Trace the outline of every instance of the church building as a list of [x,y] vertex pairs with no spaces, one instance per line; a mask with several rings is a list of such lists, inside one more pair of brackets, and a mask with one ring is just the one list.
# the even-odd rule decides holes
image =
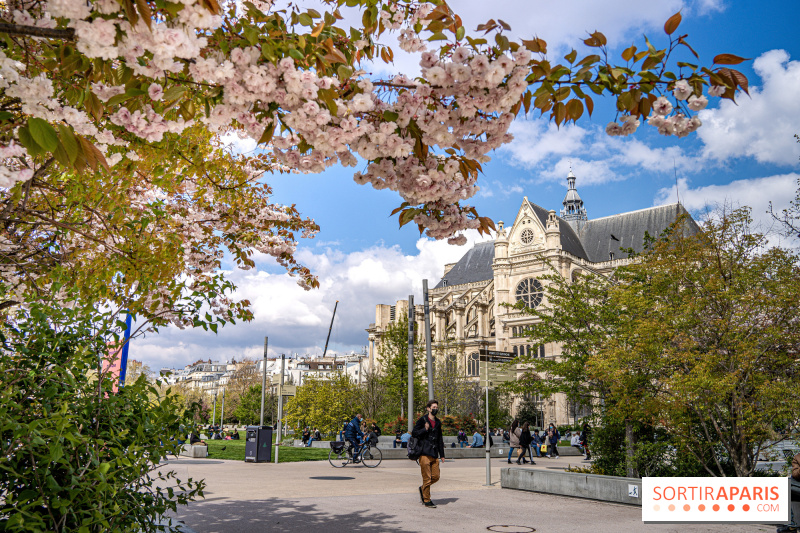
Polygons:
[[[537,205],[524,196],[512,224],[498,223],[494,241],[475,244],[457,263],[444,265],[443,277],[429,292],[431,335],[433,347],[445,348],[446,357],[458,364],[468,378],[477,381],[480,373],[479,352],[481,348],[539,357],[556,358],[560,355],[560,346],[553,344],[534,346],[523,334],[524,328],[536,320],[532,316],[502,305],[524,301],[527,308],[547,305],[541,277],[556,270],[563,277],[571,280],[581,272],[607,274],[631,261],[624,249],[642,252],[646,234],[658,236],[682,215],[688,215],[683,206],[677,203],[589,220],[585,205],[576,188],[576,178],[571,169],[567,178],[568,188],[560,214]],[[550,398],[533,398],[539,408],[541,424],[572,424],[583,415],[560,394]],[[408,312],[408,301],[402,300],[393,305],[376,305],[376,320],[368,329],[370,362],[377,354],[382,335],[391,322]],[[415,319],[423,332],[423,305],[416,305]],[[692,234],[700,230],[689,215],[687,231]],[[518,407],[520,398],[516,398],[511,413]]]

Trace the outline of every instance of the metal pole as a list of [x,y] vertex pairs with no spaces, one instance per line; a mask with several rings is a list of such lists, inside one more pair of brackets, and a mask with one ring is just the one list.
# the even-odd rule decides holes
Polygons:
[[120,365],[119,378],[119,386],[120,390],[124,386],[126,375],[127,364],[132,324],[132,314],[128,313],[126,317],[126,326],[123,343]]
[[267,354],[268,352],[268,338],[269,337],[265,336],[264,346],[263,363],[262,387],[261,396],[260,422],[260,426],[263,428],[264,424],[265,396],[266,382]]
[[411,417],[414,415],[413,408],[414,392],[413,388],[414,356],[414,310],[413,295],[409,295],[408,302],[409,302],[408,315],[408,405],[407,409],[408,415],[408,433],[412,432],[414,423]]
[[225,389],[223,388],[222,402],[221,413],[220,421],[220,425],[224,428],[224,414],[225,394]]
[[278,405],[278,431],[277,440],[275,448],[275,463],[279,463],[279,452],[280,446],[279,446],[283,431],[282,409],[283,405],[283,399],[282,390],[284,383],[285,354],[281,354],[281,372],[280,379]]
[[[335,317],[337,306],[338,308],[338,299],[335,304],[335,306],[329,329],[323,354],[323,357],[327,356],[326,355],[328,345]],[[335,371],[335,366],[334,369]]]
[[489,431],[489,369],[488,354],[486,357],[486,401],[485,405],[486,413],[486,430],[485,443],[486,471],[486,486],[491,486],[491,451]]
[[428,391],[428,397],[430,401],[434,399],[433,365],[431,343],[430,318],[428,294],[428,284],[427,279],[423,279],[423,297],[424,319],[426,349],[427,365]]
[[217,392],[215,391],[214,399],[213,403],[212,422],[212,436],[213,434],[213,426],[215,426],[215,416],[216,410],[217,396]]

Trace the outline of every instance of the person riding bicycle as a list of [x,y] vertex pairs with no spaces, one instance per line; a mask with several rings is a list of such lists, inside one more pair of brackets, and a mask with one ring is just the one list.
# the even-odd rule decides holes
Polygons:
[[362,414],[356,414],[354,418],[345,426],[344,433],[344,437],[350,444],[352,448],[352,456],[354,462],[359,462],[358,457],[358,453],[360,450],[360,444],[363,439],[363,433],[361,429]]

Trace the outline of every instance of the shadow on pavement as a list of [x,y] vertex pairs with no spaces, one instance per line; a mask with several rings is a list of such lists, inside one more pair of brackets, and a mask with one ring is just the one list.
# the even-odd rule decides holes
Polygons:
[[438,498],[432,497],[433,500],[437,506],[444,506],[450,503],[453,503],[458,501],[460,499],[456,498],[444,498],[440,499]]
[[400,527],[400,522],[393,516],[355,505],[352,511],[341,510],[334,515],[318,510],[315,505],[290,500],[276,499],[263,500],[214,502],[200,501],[183,508],[176,518],[197,533],[222,533],[242,531],[253,533],[281,531],[281,533],[294,532],[324,531],[328,533],[348,532],[357,533],[394,532],[398,533],[408,531]]

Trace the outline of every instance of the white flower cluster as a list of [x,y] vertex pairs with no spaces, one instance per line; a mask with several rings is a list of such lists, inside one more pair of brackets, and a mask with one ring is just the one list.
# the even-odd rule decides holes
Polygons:
[[0,160],[4,161],[0,169],[0,188],[10,188],[18,182],[26,181],[32,178],[34,173],[33,170],[21,164],[20,158],[26,158],[28,152],[23,147],[13,141],[7,146],[0,145]]

